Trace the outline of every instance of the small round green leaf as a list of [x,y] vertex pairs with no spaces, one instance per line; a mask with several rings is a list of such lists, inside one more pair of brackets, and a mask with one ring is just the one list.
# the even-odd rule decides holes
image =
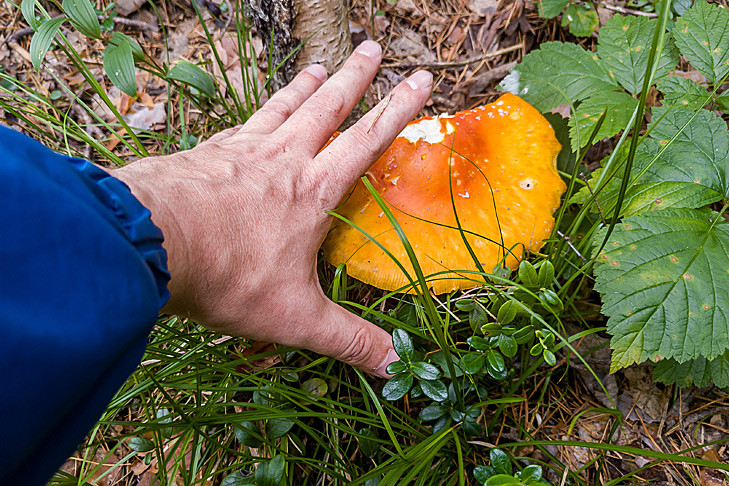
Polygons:
[[209,97],[215,97],[215,86],[213,81],[209,74],[197,65],[185,60],[181,60],[167,72],[167,78],[193,87],[197,89],[202,93]]
[[244,476],[240,471],[234,471],[234,472],[225,477],[220,484],[220,486],[246,486],[255,485],[253,474],[249,474],[248,476]]
[[311,378],[303,383],[302,388],[305,392],[321,397],[323,397],[328,391],[328,387],[327,382],[320,378]]
[[525,260],[520,263],[518,270],[518,275],[521,282],[525,287],[532,288],[536,288],[539,284],[536,270],[532,264]]
[[399,329],[394,329],[392,336],[394,349],[400,358],[404,361],[408,363],[412,361],[414,356],[414,348],[411,340],[406,331]]
[[511,475],[502,474],[498,474],[493,476],[486,481],[485,486],[522,486],[522,483]]
[[266,431],[268,439],[276,439],[284,436],[290,431],[294,424],[293,420],[286,418],[281,418],[279,419],[271,419],[266,422]]
[[244,421],[234,428],[234,433],[237,439],[243,444],[249,447],[256,448],[260,448],[263,443],[259,429],[252,421]]
[[440,418],[446,414],[447,410],[445,407],[439,404],[433,404],[426,407],[420,412],[419,416],[420,420],[425,421],[431,421],[436,420]]
[[501,305],[497,314],[497,319],[499,323],[503,326],[508,324],[512,322],[516,316],[519,305],[514,301],[510,300]]
[[508,455],[503,451],[497,448],[495,448],[490,451],[489,457],[490,457],[491,464],[494,468],[497,474],[512,475],[512,465]]
[[496,474],[495,469],[491,466],[485,465],[477,466],[474,470],[474,476],[477,481],[482,485],[484,485],[488,479]]
[[492,348],[492,347],[488,340],[484,339],[479,336],[472,336],[467,339],[467,342],[471,347],[480,351],[486,351]]
[[543,472],[541,466],[537,465],[529,465],[523,469],[520,473],[519,478],[522,482],[526,483],[533,482],[537,482],[541,480]]
[[513,358],[517,353],[518,347],[516,339],[514,337],[503,334],[501,334],[498,338],[499,349],[503,355],[509,358]]
[[277,455],[268,462],[259,463],[255,474],[256,484],[259,486],[279,486],[283,480],[285,469],[285,460],[283,455]]
[[502,355],[498,352],[494,350],[490,350],[487,354],[487,364],[490,373],[493,370],[495,374],[500,375],[505,372],[506,368],[504,359]]
[[556,362],[556,357],[554,353],[546,349],[545,349],[542,354],[545,362],[550,366],[555,366]]
[[358,438],[360,451],[367,457],[372,457],[376,454],[379,449],[379,445],[375,439],[376,438],[376,434],[372,429],[368,428],[363,428],[359,430],[359,434],[362,436]]
[[553,282],[555,274],[554,267],[551,262],[545,260],[542,264],[539,269],[538,276],[538,283],[539,287],[543,287],[547,288],[551,286]]
[[383,388],[382,394],[385,399],[391,401],[398,400],[405,396],[412,386],[414,379],[412,374],[398,374],[388,381]]
[[421,380],[420,385],[422,389],[424,394],[433,400],[438,402],[442,402],[448,399],[448,391],[445,385],[441,381],[435,380]]
[[469,312],[474,309],[476,305],[473,299],[462,299],[464,300],[459,300],[455,302],[455,307],[459,310]]
[[419,379],[424,380],[436,380],[440,377],[440,373],[438,369],[434,366],[430,364],[423,362],[414,362],[411,366],[412,371]]
[[146,452],[152,450],[154,447],[154,443],[150,440],[146,438],[142,437],[133,437],[129,439],[128,445],[131,449],[136,452]]
[[473,375],[478,373],[482,371],[482,370],[485,365],[486,357],[481,353],[472,352],[474,353],[469,353],[463,356],[462,361],[463,366],[465,374]]
[[408,365],[402,361],[396,361],[389,364],[386,369],[386,373],[394,375],[405,371],[408,369]]
[[476,421],[476,419],[466,414],[462,423],[462,427],[464,431],[467,435],[474,436],[481,434],[483,430],[482,426]]

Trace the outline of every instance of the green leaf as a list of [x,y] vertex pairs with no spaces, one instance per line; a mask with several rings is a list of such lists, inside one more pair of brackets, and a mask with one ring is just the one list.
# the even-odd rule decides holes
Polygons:
[[572,4],[565,11],[562,18],[562,26],[569,26],[569,31],[574,35],[580,37],[585,37],[589,36],[599,28],[599,18],[596,10],[585,5]]
[[137,61],[143,61],[145,58],[144,52],[138,42],[134,39],[120,32],[114,32],[111,39],[109,43],[110,45],[119,46],[124,43],[126,43],[130,45],[134,59]]
[[88,37],[97,38],[101,37],[100,25],[93,6],[89,0],[63,0],[62,5],[62,9],[74,26],[83,34]]
[[666,384],[677,384],[680,386],[688,386],[692,385],[703,387],[713,384],[718,387],[723,388],[729,387],[729,350],[720,356],[712,360],[708,360],[702,357],[682,363],[680,363],[673,359],[667,359],[659,361],[655,367],[653,373],[653,379]]
[[561,300],[558,296],[553,290],[549,289],[545,289],[539,293],[540,301],[545,308],[557,314],[561,313],[563,309],[563,304]]
[[473,310],[476,306],[475,301],[472,299],[462,299],[464,300],[459,300],[455,302],[455,307],[459,310],[469,312]]
[[510,475],[502,474],[498,474],[488,479],[485,483],[484,482],[485,486],[522,486],[521,482]]
[[258,448],[262,445],[262,438],[259,430],[256,424],[250,421],[244,421],[239,424],[241,425],[236,425],[234,429],[234,434],[241,443],[249,447]]
[[477,466],[474,470],[474,477],[480,484],[484,485],[488,479],[496,474],[495,469],[491,466],[485,465]]
[[425,421],[431,421],[436,420],[440,418],[446,414],[447,410],[445,407],[439,404],[433,404],[426,407],[420,412],[419,416],[420,420]]
[[[615,78],[626,90],[635,95],[639,94],[642,89],[645,76],[648,71],[648,60],[658,19],[651,19],[640,16],[628,16],[614,15],[600,30],[597,51],[602,62]],[[654,80],[660,79],[674,69],[678,61],[678,52],[673,42],[669,40],[665,44],[659,60]]]
[[319,397],[323,397],[328,391],[328,387],[327,382],[320,378],[312,378],[302,383],[302,390],[308,393],[315,395]]
[[175,80],[187,85],[194,87],[202,93],[209,97],[215,97],[215,86],[213,81],[208,73],[198,66],[185,60],[180,60],[175,66],[171,68],[167,74],[167,79]]
[[389,364],[386,369],[386,373],[394,375],[405,371],[408,369],[408,365],[402,361],[396,361]]
[[242,486],[255,485],[254,478],[249,476],[249,477],[244,476],[240,471],[234,471],[234,472],[225,477],[220,484],[220,486]]
[[440,373],[438,369],[434,366],[430,364],[423,362],[414,362],[411,366],[412,371],[419,379],[426,380],[435,380],[440,377]]
[[255,473],[256,484],[259,486],[279,486],[283,480],[285,469],[285,460],[283,455],[277,455],[268,462],[260,462]]
[[608,91],[601,91],[581,103],[577,109],[575,114],[568,122],[573,151],[577,150],[578,146],[583,147],[588,143],[589,138],[602,114],[607,109],[607,114],[594,139],[595,142],[614,135],[626,127],[639,101],[624,92]]
[[550,366],[555,366],[556,362],[556,357],[554,353],[547,349],[544,349],[542,353],[543,358],[546,364]]
[[361,436],[358,439],[360,450],[364,456],[368,457],[372,457],[376,454],[379,449],[379,445],[376,440],[376,433],[372,429],[368,428],[361,428],[359,432]]
[[396,352],[401,359],[407,363],[411,362],[414,357],[414,348],[411,340],[406,331],[399,329],[395,329],[392,334],[393,346]]
[[[506,325],[512,322],[516,316],[519,308],[518,304],[514,301],[510,300],[500,306],[499,310],[497,314],[497,320],[500,325]],[[534,278],[536,282],[536,272],[534,272]]]
[[537,465],[529,465],[520,472],[519,479],[523,482],[527,483],[532,482],[536,482],[541,480],[543,472],[541,466]]
[[518,275],[521,282],[524,286],[529,287],[534,287],[538,286],[538,282],[537,273],[534,267],[530,262],[524,260],[519,264],[518,271]]
[[39,70],[42,62],[55,37],[59,30],[61,25],[67,18],[61,17],[48,20],[42,23],[38,28],[36,32],[31,39],[29,51],[32,63],[35,69]]
[[483,367],[485,366],[486,358],[482,353],[469,353],[464,355],[462,361],[465,373],[471,375],[476,374],[482,371]]
[[480,424],[476,420],[475,418],[470,416],[471,415],[466,415],[462,423],[462,427],[464,431],[467,435],[474,436],[481,434],[483,430]]
[[615,229],[605,249],[597,258],[595,272],[597,278],[595,287],[603,296],[602,312],[610,317],[607,326],[613,350],[612,371],[650,359],[671,358],[681,362],[702,357],[713,359],[724,353],[729,347],[729,321],[721,305],[729,299],[729,223],[717,219],[717,215],[690,209],[668,209],[626,218]]
[[509,358],[513,358],[517,354],[518,346],[516,341],[514,337],[503,334],[498,337],[498,341],[499,349],[503,355]]
[[438,402],[442,402],[448,399],[448,391],[445,385],[441,381],[435,380],[421,380],[420,385],[424,394],[433,400]]
[[709,97],[709,92],[696,82],[678,75],[671,75],[658,82],[657,87],[664,95],[662,102],[664,106],[682,105],[693,111],[700,109],[703,105],[704,101]]
[[486,364],[488,373],[497,380],[501,380],[506,378],[506,369],[505,362],[503,356],[498,352],[493,350],[489,350],[487,354],[487,359]]
[[142,437],[133,437],[129,439],[128,445],[131,449],[136,452],[146,452],[154,449],[154,443],[150,440],[146,438]]
[[384,385],[382,393],[383,397],[387,400],[392,401],[398,400],[405,396],[412,386],[414,379],[412,374],[398,374],[392,378]]
[[133,54],[130,44],[123,42],[117,45],[109,44],[104,51],[103,60],[104,70],[111,82],[123,92],[133,98],[137,98],[137,88],[135,68]]
[[40,23],[36,18],[35,13],[35,6],[36,0],[22,0],[21,5],[21,12],[27,24],[35,31],[37,31]]
[[583,100],[598,92],[615,90],[618,86],[615,80],[601,64],[596,54],[587,51],[575,44],[556,42],[546,42],[541,45],[539,49],[526,55],[521,64],[517,65],[501,83],[500,88],[522,97],[541,112],[548,112],[560,105]]
[[479,336],[472,336],[467,339],[467,343],[473,348],[481,351],[485,351],[491,349],[492,347],[488,340],[484,339]]
[[291,429],[294,425],[294,423],[291,419],[285,418],[281,418],[277,419],[269,419],[266,423],[266,431],[268,439],[276,439],[285,436]]
[[555,17],[561,13],[565,8],[569,0],[538,0],[538,6],[539,16],[543,18],[551,18]]
[[553,282],[555,273],[553,264],[550,262],[545,260],[539,268],[538,277],[538,283],[539,287],[543,287],[547,288],[551,286]]
[[491,450],[489,455],[491,464],[494,468],[497,474],[512,475],[512,465],[510,460],[507,454],[499,449],[495,448]]
[[676,22],[673,33],[676,44],[682,55],[686,57],[693,67],[703,74],[713,85],[719,82],[729,71],[729,12],[717,5],[711,5],[704,1],[697,1]]

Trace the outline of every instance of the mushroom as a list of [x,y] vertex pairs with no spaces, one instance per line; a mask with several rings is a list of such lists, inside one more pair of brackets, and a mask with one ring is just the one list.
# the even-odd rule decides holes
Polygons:
[[[475,287],[483,283],[483,277],[467,272],[479,269],[463,241],[464,235],[483,269],[488,272],[498,264],[515,267],[526,251],[538,251],[551,232],[554,223],[553,214],[566,187],[556,169],[556,158],[561,148],[548,121],[533,107],[515,95],[505,94],[493,103],[455,114],[421,118],[410,123],[365,175],[384,200],[407,237],[425,276],[441,273],[428,279],[428,284],[436,294]],[[381,248],[361,232],[364,231],[395,256],[415,280],[415,274],[404,247],[392,225],[363,183],[359,181],[335,211],[352,223],[336,218],[322,246],[326,260],[334,265],[346,262],[349,275],[368,284],[387,290],[401,289],[410,282],[396,263]]]

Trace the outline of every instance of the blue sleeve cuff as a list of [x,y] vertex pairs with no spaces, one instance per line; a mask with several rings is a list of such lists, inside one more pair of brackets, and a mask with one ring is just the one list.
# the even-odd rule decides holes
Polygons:
[[0,355],[0,416],[8,417],[4,431],[8,439],[0,442],[0,484],[43,485],[81,442],[120,387],[139,364],[159,311],[169,298],[166,259],[162,232],[153,223],[149,211],[134,197],[126,185],[89,162],[57,154],[24,135],[0,125],[0,234],[4,235],[0,249]]

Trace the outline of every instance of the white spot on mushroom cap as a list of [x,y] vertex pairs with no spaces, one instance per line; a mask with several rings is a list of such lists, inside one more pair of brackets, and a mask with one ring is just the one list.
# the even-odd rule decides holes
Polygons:
[[406,139],[411,143],[415,143],[422,140],[430,144],[434,144],[442,142],[445,138],[445,136],[454,132],[454,127],[450,122],[446,122],[445,127],[445,134],[442,130],[441,119],[452,118],[451,115],[444,114],[430,119],[425,119],[407,126],[398,136]]
[[531,190],[535,185],[535,181],[531,178],[527,178],[523,180],[519,183],[519,184],[521,188],[527,190]]

